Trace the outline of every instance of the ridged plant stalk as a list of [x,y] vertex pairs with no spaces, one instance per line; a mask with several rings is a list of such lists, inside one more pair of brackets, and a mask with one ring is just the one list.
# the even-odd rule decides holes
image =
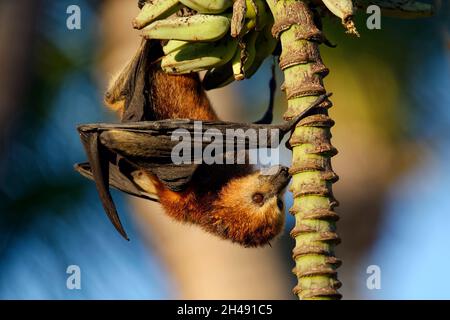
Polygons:
[[[338,178],[331,167],[331,157],[337,153],[330,141],[331,136],[330,129],[334,123],[328,115],[328,109],[332,103],[327,99],[307,117],[298,123],[290,139],[292,150],[292,164],[290,170],[293,177],[291,188],[294,198],[294,203],[290,211],[295,217],[295,228],[290,232],[295,241],[293,256],[295,263],[294,272],[298,279],[298,284],[293,290],[299,299],[341,299],[338,289],[341,284],[337,278],[336,270],[340,264],[334,253],[335,247],[339,242],[335,224],[339,216],[333,211],[338,202],[333,198],[332,185]],[[328,74],[328,70],[322,62],[319,51],[319,44],[324,41],[324,36],[315,23],[315,18],[306,1],[296,0],[267,0],[275,20],[272,32],[281,41],[282,51],[280,58],[280,67],[284,73],[285,82],[282,87],[287,97],[288,107],[283,118],[289,119],[300,113],[325,92],[322,79]]]

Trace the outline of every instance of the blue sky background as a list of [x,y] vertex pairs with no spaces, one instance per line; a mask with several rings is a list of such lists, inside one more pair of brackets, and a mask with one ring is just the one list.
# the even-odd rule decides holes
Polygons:
[[450,234],[449,230],[450,222],[450,73],[448,52],[436,51],[428,62],[411,69],[411,92],[416,92],[421,103],[428,106],[423,118],[417,120],[417,127],[421,128],[419,137],[428,149],[427,159],[415,170],[392,186],[385,204],[386,215],[381,228],[382,232],[373,249],[361,266],[375,264],[381,267],[382,289],[369,291],[364,287],[366,275],[362,275],[360,291],[363,297],[380,299],[449,299],[450,278],[446,274],[450,261]]

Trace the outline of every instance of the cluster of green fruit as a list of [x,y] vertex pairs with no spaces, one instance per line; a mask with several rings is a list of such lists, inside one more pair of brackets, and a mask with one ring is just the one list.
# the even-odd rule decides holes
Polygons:
[[[251,77],[258,69],[266,58],[271,55],[277,45],[277,41],[272,35],[271,30],[273,23],[273,17],[265,0],[154,0],[145,2],[139,14],[133,21],[133,26],[142,31],[142,36],[147,39],[168,40],[163,47],[164,55],[161,61],[161,67],[166,73],[180,74],[207,70],[203,82],[204,87],[208,90],[225,86],[233,81]],[[187,12],[187,16],[173,15],[178,12]]]
[[[163,50],[165,55],[162,59],[161,66],[166,73],[179,74],[202,71],[207,71],[203,81],[204,88],[208,90],[225,86],[235,80],[240,80],[251,77],[258,69],[266,58],[272,54],[276,47],[278,42],[272,35],[273,18],[272,11],[284,3],[276,0],[140,0],[141,11],[133,21],[134,28],[141,30],[143,38],[165,40]],[[369,5],[374,4],[380,6],[384,14],[399,16],[405,18],[430,15],[432,11],[431,5],[411,0],[309,0],[323,12],[329,11],[341,19],[348,32],[358,35],[352,20],[355,8],[365,9]]]

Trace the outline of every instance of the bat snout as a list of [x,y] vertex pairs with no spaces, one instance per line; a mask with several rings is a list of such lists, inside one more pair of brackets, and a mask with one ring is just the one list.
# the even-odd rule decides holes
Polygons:
[[290,178],[289,169],[288,167],[284,166],[280,166],[282,165],[278,166],[277,167],[277,175],[282,175],[282,176]]
[[260,177],[263,181],[272,185],[274,193],[278,194],[282,190],[287,186],[291,178],[291,176],[289,172],[289,168],[284,166],[278,165],[280,166],[273,166],[266,170],[262,171]]
[[276,174],[272,176],[272,182],[278,192],[285,188],[288,184],[291,178],[291,176],[289,172],[289,168],[284,166],[279,166]]

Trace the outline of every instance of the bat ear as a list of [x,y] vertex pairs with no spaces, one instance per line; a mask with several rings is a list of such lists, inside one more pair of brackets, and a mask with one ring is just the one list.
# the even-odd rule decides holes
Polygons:
[[98,131],[84,131],[80,128],[79,128],[81,139],[87,154],[93,179],[94,180],[104,209],[109,218],[119,233],[127,240],[129,239],[122,225],[109,190],[109,160],[104,152],[102,152],[102,147],[99,143],[99,135]]

